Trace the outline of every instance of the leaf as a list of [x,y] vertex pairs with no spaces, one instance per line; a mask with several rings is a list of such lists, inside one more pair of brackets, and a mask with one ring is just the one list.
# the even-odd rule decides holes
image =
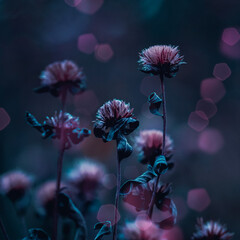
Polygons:
[[96,230],[100,229],[97,235],[94,240],[100,240],[102,239],[104,235],[108,235],[112,232],[112,228],[111,223],[110,221],[105,221],[107,222],[97,222],[99,223],[95,224],[94,229]]
[[72,201],[69,196],[64,193],[60,192],[59,195],[59,203],[58,208],[59,206],[59,212],[61,216],[66,217],[70,219],[75,223],[77,228],[82,231],[78,231],[78,239],[86,240],[87,238],[87,229],[85,220],[82,214],[74,204]]
[[161,106],[162,100],[155,92],[154,92],[150,94],[148,98],[149,105],[149,109],[151,113],[158,116],[162,116],[162,114],[160,114],[159,110]]
[[27,123],[32,127],[35,128],[42,133],[43,132],[42,125],[43,124],[40,124],[37,120],[31,113],[27,112],[26,111],[26,115],[25,113]]
[[50,238],[47,233],[43,230],[39,228],[32,228],[28,230],[28,235],[24,238],[21,240],[50,240]]
[[151,165],[148,165],[148,170],[141,175],[137,177],[137,178],[133,180],[129,180],[127,181],[121,186],[120,190],[120,194],[122,195],[126,195],[130,193],[133,187],[137,186],[137,185],[146,183],[153,179],[155,176],[156,178],[156,174],[153,170]]
[[117,149],[119,161],[121,161],[121,160],[130,156],[133,150],[131,145],[130,145],[125,137],[121,134],[119,134],[117,140]]
[[72,143],[77,144],[79,144],[84,138],[89,136],[91,133],[91,131],[85,128],[81,129],[79,128],[75,128],[72,132],[71,134],[70,132],[70,138],[72,142]]
[[163,174],[166,173],[167,169],[168,171],[168,166],[165,156],[161,155],[157,157],[154,163],[153,170],[157,175]]

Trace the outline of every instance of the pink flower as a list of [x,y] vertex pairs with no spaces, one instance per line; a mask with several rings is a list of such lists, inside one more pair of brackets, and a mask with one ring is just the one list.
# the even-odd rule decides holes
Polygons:
[[1,192],[7,196],[10,200],[14,202],[19,200],[22,199],[29,190],[32,184],[32,178],[21,171],[13,171],[3,174],[0,180],[0,188]]
[[87,129],[83,128],[80,127],[80,122],[78,117],[73,116],[70,114],[65,112],[64,115],[62,111],[61,110],[59,113],[55,112],[55,115],[51,117],[46,117],[46,120],[42,123],[44,124],[39,123],[35,117],[31,114],[27,112],[26,117],[28,124],[35,128],[40,132],[41,132],[43,138],[46,138],[50,137],[54,138],[61,139],[61,135],[62,133],[64,137],[66,142],[66,148],[70,148],[72,142],[74,144],[79,144],[84,138],[89,136],[92,132]]
[[122,230],[122,239],[127,240],[159,240],[160,238],[160,231],[158,227],[152,221],[143,219],[139,219],[141,220],[137,220],[134,222],[130,222],[126,223]]
[[199,218],[196,227],[196,232],[193,234],[192,239],[193,240],[228,240],[232,239],[233,235],[233,233],[229,233],[226,228],[226,227],[217,222],[211,221],[204,223],[202,218]]
[[[145,164],[148,163],[153,164],[157,156],[162,155],[163,136],[163,132],[159,130],[144,130],[140,132],[139,136],[136,137],[136,145],[140,153],[139,159],[141,163]],[[173,143],[172,139],[168,136],[166,136],[165,141],[165,156],[167,160],[169,160],[173,153]]]
[[67,89],[73,94],[77,94],[82,92],[86,89],[85,80],[85,76],[82,71],[82,69],[78,67],[75,63],[69,60],[63,60],[65,61],[61,61],[55,62],[47,66],[45,70],[42,72],[40,77],[42,86],[34,90],[38,93],[48,92],[49,91],[52,95],[57,96],[61,95],[62,90]]
[[94,162],[90,160],[83,160],[78,162],[74,168],[72,168],[68,174],[68,179],[69,183],[76,187],[79,193],[78,195],[88,201],[91,201],[95,199],[97,191],[102,184],[105,171],[104,167],[99,163]]
[[121,100],[114,99],[112,100],[107,102],[97,110],[96,119],[94,127],[94,132],[95,136],[101,138],[105,141],[107,142],[117,138],[119,132],[124,135],[128,135],[138,127],[139,123],[133,116],[133,109],[130,108],[130,105]]
[[[35,200],[37,208],[39,215],[44,216],[49,215],[47,216],[52,216],[54,209],[55,200],[56,192],[56,181],[48,181],[39,187],[37,191],[35,196]],[[62,182],[60,188],[62,188],[66,187],[66,184]]]
[[164,75],[169,78],[174,77],[179,69],[179,66],[185,63],[184,61],[183,63],[183,56],[180,56],[178,48],[170,45],[169,46],[165,45],[156,45],[143,50],[142,51],[139,55],[140,56],[139,63],[142,71],[146,73],[151,73],[155,75],[163,74]]

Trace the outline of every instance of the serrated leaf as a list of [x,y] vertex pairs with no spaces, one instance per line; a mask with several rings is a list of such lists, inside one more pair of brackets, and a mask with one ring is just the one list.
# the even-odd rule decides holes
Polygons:
[[104,235],[108,235],[111,234],[112,230],[111,222],[109,221],[105,221],[107,222],[100,222],[96,224],[95,223],[94,229],[96,230],[100,229],[97,235],[94,240],[100,240],[102,239]]

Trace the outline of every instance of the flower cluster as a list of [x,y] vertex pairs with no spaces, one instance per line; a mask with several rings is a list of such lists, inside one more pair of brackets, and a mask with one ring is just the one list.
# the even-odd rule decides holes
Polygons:
[[[144,164],[148,163],[152,165],[154,164],[156,157],[162,155],[163,137],[163,132],[158,130],[144,130],[140,132],[139,136],[136,137],[136,146],[139,152],[140,152],[139,157],[139,161]],[[173,143],[172,139],[168,136],[166,136],[165,143],[165,156],[168,161],[171,157],[173,153]]]
[[75,144],[79,144],[84,138],[89,136],[91,132],[88,129],[80,127],[80,122],[78,117],[75,117],[68,113],[60,111],[59,113],[55,112],[55,115],[51,117],[46,117],[46,120],[41,124],[39,123],[35,117],[31,114],[27,112],[26,115],[27,122],[33,127],[37,129],[37,130],[41,132],[43,138],[47,138],[49,137],[60,139],[62,138],[62,134],[65,139],[67,148],[72,145],[71,144],[71,143]]
[[225,226],[224,226],[217,222],[213,221],[209,221],[205,223],[204,223],[202,218],[199,218],[196,227],[196,232],[193,234],[192,239],[193,240],[228,240],[232,239],[233,235],[233,233],[228,232],[228,231]]
[[102,106],[101,106],[97,112],[96,116],[96,120],[94,126],[94,133],[96,137],[102,138],[106,142],[117,139],[119,133],[124,135],[128,135],[138,127],[139,123],[133,115],[133,109],[130,108],[130,105],[121,100],[114,99],[112,100],[107,102]]
[[150,73],[156,75],[160,75],[160,74],[164,75],[169,78],[170,78],[174,77],[179,69],[180,65],[184,64],[183,60],[183,56],[180,56],[179,52],[178,47],[163,45],[156,45],[143,50],[142,51],[139,55],[140,56],[139,63],[141,67],[141,71],[145,72],[146,73]]
[[159,240],[160,238],[160,231],[157,225],[152,222],[152,221],[145,219],[140,219],[133,222],[127,222],[123,228],[122,229],[122,236],[120,236],[121,239],[128,240]]
[[97,192],[99,188],[102,184],[105,171],[104,167],[100,164],[88,159],[80,161],[69,171],[67,181],[68,179],[69,184],[76,188],[78,196],[85,201],[93,201],[97,196]]
[[69,90],[72,94],[77,94],[83,92],[86,88],[85,80],[85,76],[81,68],[80,68],[73,62],[69,60],[65,60],[63,61],[55,62],[47,66],[45,70],[42,72],[40,77],[41,81],[41,87],[35,89],[35,92],[40,93],[46,92],[50,92],[52,95],[57,97],[62,94],[65,90]]

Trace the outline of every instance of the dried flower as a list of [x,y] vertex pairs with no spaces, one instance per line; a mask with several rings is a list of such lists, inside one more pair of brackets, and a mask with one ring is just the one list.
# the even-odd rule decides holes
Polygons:
[[68,173],[68,180],[70,184],[77,188],[77,189],[79,193],[78,195],[85,200],[89,201],[93,201],[96,197],[96,193],[99,188],[103,182],[103,178],[105,173],[105,170],[103,166],[99,163],[97,163],[91,160],[83,160],[78,162],[74,168]]
[[174,77],[179,69],[179,66],[185,63],[183,60],[184,56],[180,56],[178,48],[170,45],[169,46],[165,45],[156,45],[143,50],[142,51],[139,55],[140,56],[139,63],[142,71],[146,73],[150,73],[156,75],[162,74],[169,78],[170,78]]
[[123,135],[128,135],[138,127],[139,123],[133,115],[133,109],[130,108],[130,105],[121,100],[114,99],[112,100],[107,102],[102,106],[99,109],[96,115],[96,120],[94,126],[94,132],[95,136],[101,138],[106,142],[117,139],[119,133]]
[[73,94],[77,94],[83,92],[86,88],[85,80],[85,76],[82,71],[82,69],[78,67],[75,63],[69,60],[63,60],[65,61],[61,61],[55,62],[47,66],[45,70],[42,72],[40,77],[42,86],[34,90],[38,93],[49,92],[54,96],[58,97],[63,91],[68,90]]
[[209,222],[204,223],[202,218],[199,218],[196,227],[196,232],[193,234],[192,239],[193,240],[228,240],[232,239],[233,235],[233,233],[229,233],[224,225],[221,225],[220,223],[212,221],[207,221]]
[[[154,164],[156,157],[162,155],[163,136],[163,132],[158,130],[144,130],[140,132],[139,136],[136,137],[136,145],[140,153],[139,156],[139,161],[144,164],[150,163],[152,165]],[[173,143],[172,139],[168,136],[166,136],[165,141],[165,156],[167,161],[170,159],[173,153]]]
[[10,200],[14,202],[19,200],[22,199],[29,190],[32,184],[32,178],[21,171],[12,171],[7,173],[6,173],[1,177],[0,184],[0,188],[1,192],[7,196]]
[[158,227],[152,221],[144,219],[139,219],[134,222],[130,222],[126,223],[122,230],[122,238],[120,239],[129,240],[156,240],[160,239],[160,231]]
[[[41,216],[52,216],[53,214],[55,201],[56,191],[56,181],[49,181],[47,182],[46,182],[38,188],[38,189],[35,196],[35,200],[38,213]],[[60,188],[65,188],[66,186],[66,184],[62,182]]]
[[53,139],[58,138],[56,139],[61,139],[61,135],[62,133],[65,138],[66,142],[66,146],[67,148],[71,146],[71,142],[74,144],[79,144],[85,137],[89,136],[91,132],[87,129],[83,128],[81,130],[80,126],[80,122],[78,117],[75,117],[68,113],[63,113],[61,110],[58,114],[56,111],[54,117],[46,117],[46,120],[42,123],[44,124],[40,124],[33,115],[27,112],[26,115],[27,122],[33,127],[35,128],[42,133],[42,137],[45,138],[52,137]]

